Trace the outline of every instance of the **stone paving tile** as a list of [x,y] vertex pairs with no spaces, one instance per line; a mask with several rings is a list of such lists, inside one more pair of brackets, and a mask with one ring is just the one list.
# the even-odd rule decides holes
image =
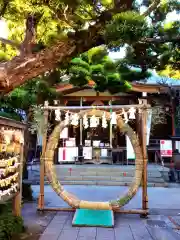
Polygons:
[[85,237],[90,237],[93,238],[91,239],[96,238],[96,236],[97,232],[96,227],[84,227],[80,228],[78,236],[78,238]]
[[112,239],[110,240],[115,240],[115,234],[114,229],[110,228],[99,228],[98,226],[97,231],[96,240],[108,240]]
[[145,219],[141,219],[138,215],[124,215],[116,214],[115,217],[115,227],[118,227],[122,225],[128,226],[131,225],[143,224],[141,223],[146,224],[146,220]]
[[120,226],[119,227],[114,229],[115,233],[115,239],[118,240],[122,239],[123,240],[134,240],[134,238],[132,234],[132,232],[129,226],[122,225]]
[[72,228],[72,219],[70,218],[68,218],[64,226],[63,230],[69,230],[70,229],[79,230],[79,227],[75,227],[73,226]]
[[143,224],[139,225],[141,224],[132,224],[134,225],[130,225],[131,230],[134,238],[134,240],[154,240],[151,236],[147,229],[145,225]]
[[63,229],[58,238],[58,239],[55,240],[77,240],[79,230],[72,228],[68,230],[65,230]]
[[85,227],[72,227],[73,213],[57,213],[44,232],[40,239],[41,240],[180,240],[180,231],[175,231],[169,227],[168,221],[168,217],[164,216],[151,216],[147,219],[142,219],[136,215],[115,215],[115,228]]
[[60,234],[55,234],[57,233],[53,234],[43,234],[40,238],[39,240],[57,240],[59,235]]
[[92,238],[91,236],[84,236],[80,237],[78,236],[77,240],[96,240],[96,238]]
[[153,240],[180,240],[180,236],[175,232],[171,230],[173,229],[163,228],[155,228],[148,226],[147,227],[148,231],[152,237]]

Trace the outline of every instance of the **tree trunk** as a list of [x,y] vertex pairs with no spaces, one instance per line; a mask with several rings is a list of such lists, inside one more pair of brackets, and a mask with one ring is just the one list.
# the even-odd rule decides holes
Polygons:
[[[90,48],[104,44],[104,39],[102,34],[102,30],[106,22],[112,19],[112,12],[107,12],[102,13],[102,14],[94,25],[89,27],[89,29],[69,34],[67,38],[58,42],[58,43],[35,54],[27,54],[23,56],[22,55],[14,57],[11,61],[6,62],[0,64],[0,91],[8,92],[21,85],[26,81],[46,72],[53,69],[58,65],[68,63],[71,59],[73,57],[80,53],[84,52],[90,49]],[[148,9],[142,14],[145,16],[149,15],[158,5],[161,0],[155,0]],[[123,7],[119,9],[114,9],[118,12],[123,12],[129,10],[128,8],[131,8],[133,2],[129,0],[127,4]],[[146,42],[146,39],[142,40]]]
[[29,55],[22,56],[18,56],[14,58],[9,62],[0,64],[0,90],[3,91],[8,92],[21,85],[26,81],[55,68],[57,65],[66,63],[70,61],[72,57],[76,56],[79,53],[86,51],[92,47],[100,45],[104,43],[102,39],[100,34],[97,33],[102,25],[99,23],[89,28],[89,31],[82,31],[74,34],[74,36],[71,36],[67,39],[63,41],[58,42],[57,44],[38,53]]

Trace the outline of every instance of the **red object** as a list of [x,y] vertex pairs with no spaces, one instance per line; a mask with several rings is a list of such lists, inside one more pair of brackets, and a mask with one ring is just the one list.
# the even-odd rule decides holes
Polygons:
[[72,169],[73,168],[69,168],[70,175],[71,175]]
[[126,173],[124,171],[123,176],[126,176]]
[[63,149],[63,161],[66,160],[66,149]]
[[164,144],[166,142],[163,140],[162,139],[161,144]]
[[161,150],[161,156],[167,156],[172,157],[172,150]]

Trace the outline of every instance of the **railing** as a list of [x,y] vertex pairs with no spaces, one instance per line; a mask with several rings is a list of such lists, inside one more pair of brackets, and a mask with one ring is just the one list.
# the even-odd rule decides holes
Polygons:
[[159,151],[155,151],[155,163],[157,164],[160,163],[164,168],[164,162],[162,157],[161,156]]
[[158,145],[159,147],[160,143],[160,139],[150,139],[149,144],[151,147],[152,145],[157,146]]

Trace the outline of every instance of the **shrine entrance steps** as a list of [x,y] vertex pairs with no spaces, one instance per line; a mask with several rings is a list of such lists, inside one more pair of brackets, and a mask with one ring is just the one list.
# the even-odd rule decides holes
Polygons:
[[[62,165],[56,165],[56,169],[58,178],[63,185],[90,185],[113,186],[129,186],[133,180],[134,174],[135,166],[131,165],[90,165],[92,164],[82,165],[64,164]],[[168,183],[163,179],[167,179],[169,168],[164,168],[160,166],[151,164],[153,165],[148,165],[148,187],[168,187]],[[39,166],[33,166],[32,170],[29,169],[29,181],[33,184],[39,184]],[[47,181],[45,177],[45,184]]]

